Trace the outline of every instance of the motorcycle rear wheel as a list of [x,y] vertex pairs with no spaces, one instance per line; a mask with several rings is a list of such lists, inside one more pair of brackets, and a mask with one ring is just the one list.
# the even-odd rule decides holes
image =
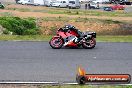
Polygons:
[[55,49],[59,49],[63,46],[64,42],[63,44],[63,39],[58,37],[54,38],[52,38],[49,43],[52,48]]
[[85,41],[82,45],[83,48],[87,49],[91,49],[95,47],[96,43],[96,42],[95,38],[91,38],[93,39],[90,39],[88,43],[86,42]]

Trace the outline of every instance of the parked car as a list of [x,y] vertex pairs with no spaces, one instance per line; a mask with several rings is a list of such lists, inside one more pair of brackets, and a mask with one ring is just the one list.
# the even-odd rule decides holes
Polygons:
[[93,2],[103,4],[109,4],[110,2],[110,0],[90,0]]
[[81,6],[79,0],[69,0],[69,5],[68,3],[69,8],[78,8],[78,10]]
[[103,10],[106,11],[112,11],[114,10],[110,7],[103,7]]
[[52,6],[52,3],[54,3],[50,0],[45,0],[45,6],[49,6],[48,7]]
[[116,5],[111,6],[112,9],[115,10],[124,10],[126,8],[124,6],[116,4]]
[[24,5],[29,3],[31,1],[29,0],[20,0],[16,3]]
[[97,9],[99,9],[99,3],[91,2],[90,3],[90,8]]
[[68,7],[68,3],[65,1],[55,1],[57,2],[53,2],[52,5],[54,7]]
[[44,0],[32,0],[32,4],[33,2],[35,6],[42,5],[44,5]]
[[132,5],[132,3],[130,2],[122,1],[124,2],[121,2],[118,4],[123,5]]

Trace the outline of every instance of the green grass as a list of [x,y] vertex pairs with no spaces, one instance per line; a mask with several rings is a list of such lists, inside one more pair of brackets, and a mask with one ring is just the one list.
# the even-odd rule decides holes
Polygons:
[[38,35],[27,35],[23,36],[17,35],[0,35],[0,40],[3,41],[9,41],[7,40],[11,41],[15,40],[26,41],[49,41],[50,40],[52,36],[48,36]]
[[124,11],[117,11],[109,12],[105,11],[93,10],[85,10],[75,9],[61,8],[43,8],[39,10],[40,9],[25,8],[27,7],[23,8],[8,8],[8,7],[5,9],[12,10],[16,10],[22,12],[39,12],[53,14],[64,14],[71,15],[75,15],[86,16],[84,15],[91,16],[102,16],[117,17],[132,17],[132,13],[127,13]]
[[[11,35],[0,35],[0,40],[3,41],[7,41],[7,40],[11,41],[15,40],[26,41],[49,41],[52,37],[52,35],[29,35],[25,36]],[[97,36],[97,39],[96,37],[97,42],[132,42],[132,35],[128,35],[130,36]]]
[[[110,12],[104,11],[92,10],[88,10],[84,11],[86,10],[72,9],[68,10],[70,9],[65,9],[59,8],[61,9],[57,8],[58,9],[53,8],[55,9],[51,8],[53,9],[49,8],[46,10],[45,8],[44,13],[57,14],[64,14],[71,15],[75,15],[86,16],[84,15],[89,16],[103,16],[116,17],[132,17],[132,13],[126,13],[123,11],[118,11]],[[36,10],[35,11],[36,13]]]
[[19,87],[24,88],[132,88],[132,86],[118,85],[47,85],[39,84],[41,85],[36,84],[38,85],[34,84],[26,84],[22,85],[24,84],[18,85],[20,84],[15,85],[17,84],[13,84],[11,85],[0,85],[1,88],[7,88],[5,87],[9,88],[7,87],[12,88],[21,88]]
[[86,10],[74,9],[70,9],[56,8],[58,9],[54,8],[55,9],[48,8],[47,11],[48,9],[47,13],[54,14],[62,14],[73,15],[77,15],[86,16],[84,15],[89,16],[103,16],[116,17],[132,17],[132,13],[127,13],[124,11],[117,11],[109,12],[105,11],[93,10]]
[[10,12],[0,12],[0,15],[4,17],[10,17],[14,15]]
[[130,22],[132,22],[132,21],[126,22],[124,21],[117,21],[110,19],[103,19],[93,18],[89,18],[75,17],[77,18],[64,17],[58,16],[60,17],[45,17],[41,19],[44,21],[54,21],[58,22],[56,21],[68,22],[72,21],[73,22],[86,22],[93,23],[91,22],[96,23],[94,22],[98,23],[97,22],[99,23],[108,24],[118,24],[125,23],[130,24]]
[[124,86],[110,85],[70,85],[56,86],[47,86],[43,85],[45,86],[41,86],[38,88],[132,88],[132,86]]
[[97,36],[97,41],[100,42],[132,42],[132,35],[128,35],[130,36]]

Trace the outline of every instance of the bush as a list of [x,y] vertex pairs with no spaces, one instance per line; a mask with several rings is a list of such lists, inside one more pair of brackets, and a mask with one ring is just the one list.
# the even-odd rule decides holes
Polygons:
[[77,14],[79,14],[78,10],[76,13]]
[[9,31],[14,33],[12,34],[21,35],[27,35],[34,34],[32,35],[36,34],[40,33],[37,31],[40,31],[35,29],[38,29],[36,26],[35,20],[31,18],[23,19],[22,19],[18,17],[0,17],[0,25],[1,25]]
[[24,35],[37,35],[38,33],[37,29],[32,29],[24,31]]
[[7,30],[3,30],[3,34],[9,34],[11,33]]

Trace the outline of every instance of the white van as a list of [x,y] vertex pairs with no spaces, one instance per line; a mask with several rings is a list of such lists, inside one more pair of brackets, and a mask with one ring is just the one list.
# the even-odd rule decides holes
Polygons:
[[61,1],[56,1],[52,3],[52,6],[55,7],[68,7],[68,0],[59,0]]
[[97,2],[90,2],[90,8],[97,9],[99,9],[99,2],[95,3]]
[[52,1],[50,0],[45,0],[45,6],[51,6],[52,5]]
[[33,0],[34,5],[44,5],[45,1],[44,3],[44,0]]
[[109,0],[90,0],[95,3],[101,3],[99,4],[105,3],[109,3],[111,1]]
[[69,0],[69,5],[68,3],[69,8],[80,8],[81,6],[79,0]]
[[91,0],[91,2],[98,3],[102,3],[102,0]]
[[30,2],[30,0],[20,0],[16,3],[24,5]]

